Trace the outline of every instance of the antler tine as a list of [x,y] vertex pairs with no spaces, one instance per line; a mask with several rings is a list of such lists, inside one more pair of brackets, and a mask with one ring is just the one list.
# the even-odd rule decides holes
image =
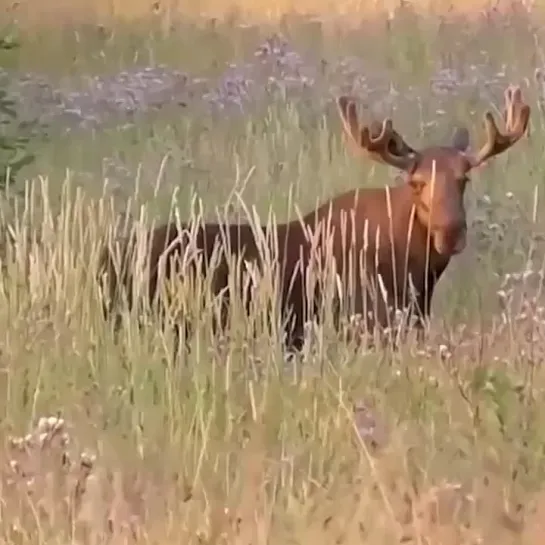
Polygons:
[[337,99],[337,104],[344,130],[352,144],[356,144],[359,150],[365,150],[374,160],[394,166],[401,169],[407,169],[414,159],[409,154],[417,154],[393,128],[391,119],[385,119],[382,124],[373,121],[370,126],[364,126],[360,128],[357,116],[356,106],[353,100],[346,96],[342,96]]
[[385,118],[379,131],[379,123],[372,125],[370,129],[368,126],[363,127],[361,134],[361,139],[363,147],[373,154],[377,155],[380,161],[388,164],[402,170],[407,170],[414,162],[417,152],[407,145],[401,136],[393,128],[393,124],[391,118]]
[[529,106],[525,104],[522,98],[522,92],[519,86],[510,86],[505,90],[506,110],[504,118],[507,131],[511,133],[528,132],[529,128],[529,124],[526,118],[527,115],[529,120]]
[[[417,155],[417,151],[408,144],[394,128],[391,132],[391,137],[387,147],[389,152],[393,155],[400,156],[405,156],[411,154]],[[375,120],[372,120],[370,127],[370,132],[372,137],[376,137],[382,132],[382,124]]]
[[[386,149],[392,136],[393,126],[391,119],[385,118],[383,122],[378,135],[376,136],[372,136],[370,126],[364,126],[361,131],[361,141],[363,146],[370,152],[381,152]],[[378,128],[377,123],[374,128]]]
[[354,141],[352,142],[361,147],[361,142],[359,132],[359,123],[358,123],[356,107],[354,101],[350,98],[346,96],[342,96],[337,99],[337,104],[345,133]]
[[530,113],[530,107],[523,102],[520,87],[510,86],[504,92],[506,106],[505,107],[504,116],[505,132],[501,132],[498,127],[491,112],[489,111],[485,113],[484,120],[487,137],[486,142],[472,161],[475,167],[492,157],[505,151],[514,145],[526,132],[528,128]]
[[[513,125],[513,114],[514,116],[513,107],[513,90],[512,86],[508,86],[504,92],[505,105],[504,116],[504,123],[507,130],[511,130]],[[520,92],[519,94],[519,100],[520,98]]]

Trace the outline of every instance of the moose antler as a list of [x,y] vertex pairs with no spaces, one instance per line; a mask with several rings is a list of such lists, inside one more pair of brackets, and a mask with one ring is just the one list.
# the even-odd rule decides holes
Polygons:
[[481,149],[477,154],[470,157],[473,167],[478,166],[487,160],[505,151],[515,144],[527,131],[530,117],[530,108],[522,99],[522,95],[520,87],[509,86],[504,92],[505,100],[504,122],[505,126],[505,132],[500,132],[490,111],[486,112],[484,118],[485,129],[487,134],[487,140]]
[[359,151],[364,150],[368,152],[371,158],[379,162],[388,164],[402,170],[407,170],[414,163],[414,159],[418,152],[408,145],[399,133],[394,130],[391,119],[387,118],[381,124],[376,121],[372,122],[370,127],[366,126],[360,127],[357,116],[356,106],[353,100],[346,96],[342,96],[337,99],[337,104],[345,133]]

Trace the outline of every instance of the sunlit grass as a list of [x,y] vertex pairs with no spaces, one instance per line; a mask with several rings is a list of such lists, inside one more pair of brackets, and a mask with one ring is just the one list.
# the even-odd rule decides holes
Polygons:
[[[247,22],[259,23],[280,21],[287,14],[308,15],[326,18],[338,16],[358,17],[372,17],[378,13],[391,12],[397,8],[400,3],[390,0],[374,0],[370,2],[364,2],[360,0],[345,0],[341,2],[333,2],[329,0],[306,0],[302,2],[295,2],[291,0],[278,0],[272,3],[243,0],[204,0],[198,3],[184,2],[180,0],[171,0],[154,2],[149,0],[103,0],[99,1],[83,0],[72,1],[58,0],[51,4],[37,4],[29,0],[22,0],[16,3],[6,0],[1,0],[0,9],[16,14],[21,23],[27,25],[58,25],[59,21],[95,24],[103,24],[113,20],[137,21],[152,16],[160,20],[165,27],[177,19],[187,17],[197,19],[204,17],[223,19],[240,18]],[[498,9],[509,9],[510,1],[492,2],[488,0],[479,0],[475,2],[442,0],[432,2],[428,0],[413,0],[408,3],[423,12],[448,13],[459,13],[475,15],[491,7]]]
[[[494,535],[508,543],[512,536],[540,531],[530,512],[542,478],[541,450],[544,439],[540,422],[543,375],[529,352],[538,350],[543,326],[534,320],[533,338],[511,337],[505,328],[487,332],[485,340],[466,332],[458,342],[432,356],[404,351],[395,359],[360,352],[326,334],[300,362],[286,364],[277,337],[256,326],[257,312],[248,320],[240,310],[230,324],[226,343],[211,336],[212,307],[205,278],[193,285],[205,297],[204,312],[195,308],[196,294],[186,296],[184,309],[198,324],[189,351],[173,362],[170,333],[149,323],[139,329],[137,314],[127,315],[117,341],[103,320],[94,273],[104,234],[115,227],[109,199],[93,199],[72,190],[70,180],[63,182],[64,201],[54,215],[47,204],[47,182],[29,191],[24,209],[11,224],[12,243],[7,246],[0,318],[4,332],[2,418],[4,430],[19,429],[58,409],[68,424],[56,424],[59,429],[38,430],[27,447],[7,443],[2,522],[5,537],[22,543],[57,542],[54,536],[74,534],[92,539],[129,531],[142,541],[180,537],[191,543],[223,534],[228,543],[248,539],[332,540],[387,542],[392,539],[444,536],[465,544],[474,535]],[[527,323],[521,309],[511,326],[522,332]],[[259,288],[271,297],[270,277]],[[500,356],[512,350],[513,360]],[[144,227],[143,217],[132,229]],[[434,510],[442,511],[439,523]]]
[[[543,296],[543,147],[542,84],[533,77],[544,58],[539,14],[517,11],[470,20],[398,12],[388,26],[385,16],[337,27],[290,15],[279,25],[241,25],[238,20],[171,23],[165,12],[133,24],[112,22],[111,13],[147,11],[142,3],[113,4],[91,6],[108,17],[106,26],[73,24],[55,14],[57,32],[21,29],[22,49],[2,65],[15,72],[44,71],[60,85],[84,86],[82,77],[162,62],[206,78],[199,93],[213,90],[227,63],[251,60],[262,41],[278,29],[306,61],[324,68],[303,94],[280,91],[241,108],[209,109],[198,92],[184,107],[174,103],[121,124],[63,134],[60,126],[49,127],[49,139],[36,145],[37,161],[24,172],[29,180],[19,199],[9,195],[1,201],[0,353],[0,538],[8,543],[103,543],[109,538],[150,543],[385,543],[482,544],[543,543],[545,514],[543,450],[545,304]],[[449,140],[454,125],[467,125],[475,148],[483,141],[483,111],[500,107],[504,80],[520,85],[532,109],[531,136],[472,175],[467,197],[469,248],[452,261],[434,296],[430,350],[417,352],[409,345],[397,353],[367,352],[338,337],[327,320],[312,327],[302,354],[290,360],[283,354],[278,323],[271,325],[265,308],[274,298],[274,254],[263,260],[263,272],[248,269],[242,280],[232,270],[230,280],[255,290],[249,317],[242,301],[234,301],[231,320],[223,336],[211,329],[218,309],[210,296],[210,278],[184,275],[184,282],[173,286],[172,311],[189,317],[194,325],[188,348],[174,358],[172,328],[137,310],[123,313],[123,327],[116,332],[103,318],[97,273],[100,249],[132,231],[139,234],[140,257],[145,258],[144,234],[159,221],[220,218],[266,226],[296,219],[349,188],[395,184],[392,171],[347,148],[333,100],[340,90],[356,93],[366,119],[391,115],[395,126],[413,147]],[[450,69],[466,82],[450,94],[438,92],[429,84],[439,68]],[[351,56],[362,61],[363,68],[338,75],[337,60]],[[228,4],[204,4],[211,14],[228,12]],[[64,7],[77,16],[87,12],[76,2]],[[374,89],[374,74],[383,74],[388,85]],[[262,17],[264,5],[248,3],[247,10]],[[486,84],[474,74],[488,68]],[[135,283],[142,290],[143,277],[136,268]],[[367,90],[353,83],[364,74]]]

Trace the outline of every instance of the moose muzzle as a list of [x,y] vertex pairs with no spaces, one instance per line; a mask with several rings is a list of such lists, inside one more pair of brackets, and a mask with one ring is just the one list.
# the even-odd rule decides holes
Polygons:
[[438,254],[446,256],[455,255],[460,253],[465,249],[467,242],[467,228],[465,223],[454,227],[443,228],[432,231],[432,238],[434,247]]

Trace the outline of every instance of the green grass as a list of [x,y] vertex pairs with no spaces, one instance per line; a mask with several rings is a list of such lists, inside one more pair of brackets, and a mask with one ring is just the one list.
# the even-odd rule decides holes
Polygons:
[[[2,232],[9,230],[16,243],[5,250],[0,289],[0,498],[0,538],[7,543],[102,543],[112,531],[118,543],[133,539],[143,543],[356,543],[383,544],[405,542],[437,544],[504,543],[541,543],[544,535],[544,373],[543,231],[544,128],[533,70],[543,57],[541,29],[518,13],[482,24],[398,15],[387,33],[385,20],[344,31],[289,17],[282,29],[296,46],[329,62],[341,55],[362,56],[374,69],[387,68],[398,93],[390,105],[374,106],[376,116],[392,115],[397,129],[416,147],[447,139],[456,123],[469,125],[474,147],[483,140],[482,113],[502,100],[498,89],[481,99],[470,85],[455,98],[438,97],[426,85],[438,61],[458,67],[485,62],[493,73],[504,70],[532,107],[531,136],[473,175],[467,197],[470,243],[464,254],[454,259],[440,284],[433,304],[433,353],[364,354],[326,330],[316,332],[315,347],[291,368],[284,360],[278,340],[264,333],[258,317],[248,321],[240,311],[232,325],[232,341],[212,339],[210,307],[201,316],[191,352],[175,363],[168,349],[171,334],[149,324],[140,331],[131,315],[118,341],[102,321],[94,273],[100,244],[116,217],[128,212],[140,227],[169,216],[173,202],[183,220],[189,217],[194,196],[201,198],[205,218],[213,218],[230,196],[229,218],[246,219],[235,193],[266,222],[270,209],[281,222],[347,189],[395,182],[390,171],[346,150],[337,115],[327,77],[316,82],[305,101],[293,98],[251,108],[243,115],[207,113],[200,108],[172,106],[141,118],[133,127],[62,134],[52,126],[49,141],[37,145],[37,162],[24,172],[29,181],[24,199],[3,201]],[[114,26],[110,37],[93,36],[96,29],[61,28],[58,33],[21,37],[23,46],[12,66],[22,71],[39,69],[57,77],[116,71],[152,59],[213,78],[227,61],[249,59],[267,29],[218,23],[213,31],[204,24],[164,35],[143,26]],[[9,437],[33,432],[40,417],[60,413],[67,423],[25,448],[11,446]],[[378,421],[370,438],[359,436],[364,404]],[[94,456],[90,469],[77,458],[84,452]],[[70,451],[73,465],[59,463],[64,450]],[[410,97],[410,88],[418,88],[418,101]],[[259,288],[271,295],[265,279]],[[256,342],[246,334],[256,328]]]

